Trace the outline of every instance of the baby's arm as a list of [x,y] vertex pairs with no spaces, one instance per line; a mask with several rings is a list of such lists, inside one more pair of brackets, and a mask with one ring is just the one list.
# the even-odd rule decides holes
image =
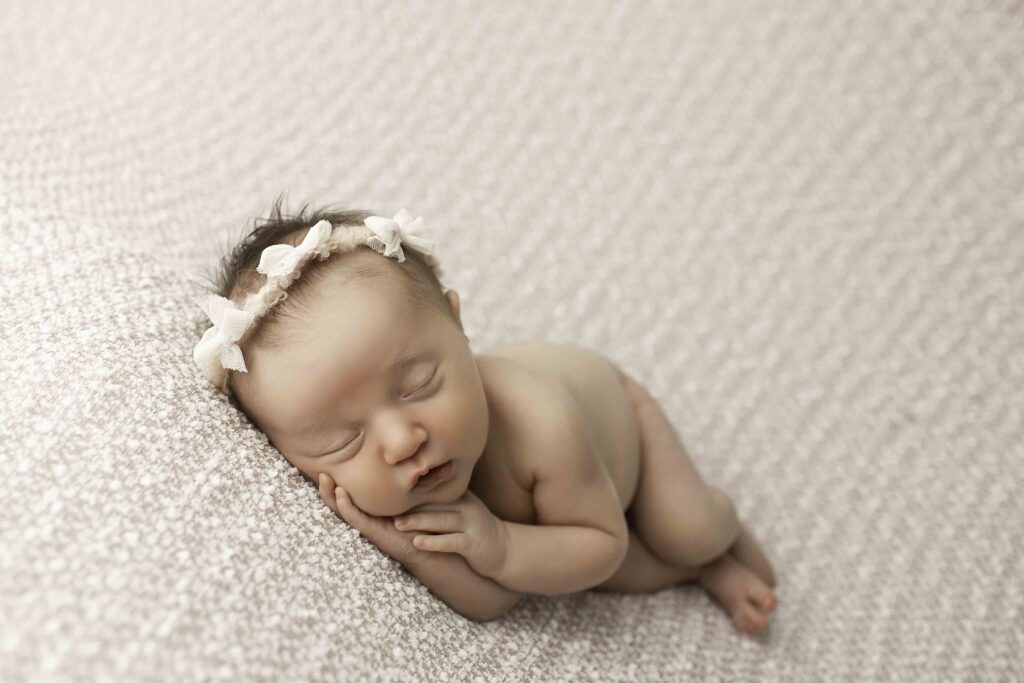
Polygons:
[[556,407],[534,431],[540,435],[538,450],[529,455],[534,507],[539,525],[523,524],[500,520],[470,491],[453,504],[420,506],[415,512],[395,518],[399,529],[435,532],[439,535],[418,537],[415,547],[434,552],[460,554],[475,572],[515,592],[552,595],[577,592],[600,585],[613,576],[625,559],[629,545],[629,531],[613,481],[595,455],[589,451],[577,414],[569,410],[559,412]]
[[615,486],[607,471],[588,447],[580,413],[572,404],[564,402],[545,412],[551,418],[534,427],[542,437],[537,442],[543,452],[529,453],[534,481],[533,500],[539,526],[504,522],[509,540],[506,562],[494,579],[509,589],[530,593],[557,594],[576,592],[597,586],[613,576],[626,557],[629,544],[629,531]]
[[419,535],[414,540],[415,548],[437,553],[459,554],[476,574],[495,581],[511,591],[553,595],[580,591],[600,584],[612,576],[624,560],[628,545],[628,527],[617,505],[617,495],[606,473],[579,478],[562,476],[561,468],[576,468],[571,459],[553,468],[554,476],[537,479],[534,496],[538,515],[545,523],[541,526],[508,522],[495,516],[475,494],[467,490],[463,497],[453,503],[419,505],[415,511],[396,517],[394,522],[397,529],[435,532],[435,535]]
[[494,579],[507,588],[522,592],[553,595],[580,591],[597,586],[612,577],[622,563],[628,550],[629,532],[613,483],[603,468],[589,460],[590,456],[567,449],[560,458],[551,458],[538,469],[534,492],[534,503],[541,526],[504,522],[508,537],[506,562]]
[[488,621],[502,616],[520,600],[520,594],[476,573],[460,555],[451,553],[424,553],[420,556],[403,564],[408,571],[450,607],[464,616],[475,621]]
[[572,593],[595,587],[613,576],[623,561],[628,547],[628,530],[625,545],[620,537],[598,528],[583,526],[539,526],[506,522],[510,538],[508,557],[501,573],[494,578],[497,582],[508,588],[529,593],[554,595]]

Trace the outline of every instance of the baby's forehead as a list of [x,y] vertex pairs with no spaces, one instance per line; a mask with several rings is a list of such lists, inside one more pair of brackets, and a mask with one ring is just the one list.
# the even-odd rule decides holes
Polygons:
[[406,285],[386,274],[370,278],[357,274],[348,273],[324,280],[315,292],[309,292],[309,301],[300,302],[296,320],[291,321],[299,327],[316,328],[327,324],[340,333],[347,330],[356,333],[375,331],[383,335],[411,326],[423,325],[423,306],[419,304]]
[[257,349],[259,370],[284,366],[295,370],[326,371],[338,372],[348,370],[357,373],[366,368],[368,360],[399,353],[419,339],[430,337],[435,324],[441,323],[437,316],[429,315],[423,306],[418,306],[397,286],[380,286],[376,283],[352,282],[341,287],[327,286],[287,320],[280,321],[284,326],[281,343]]
[[317,274],[314,291],[307,292],[314,297],[338,299],[344,297],[357,296],[364,297],[369,296],[399,303],[410,303],[410,289],[416,289],[417,281],[401,270],[404,265],[383,257],[368,249],[360,249],[356,251],[344,254],[336,261],[329,260],[321,264],[316,264],[322,269]]

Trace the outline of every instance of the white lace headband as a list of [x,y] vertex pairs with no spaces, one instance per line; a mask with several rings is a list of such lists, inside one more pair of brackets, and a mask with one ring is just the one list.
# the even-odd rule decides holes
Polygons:
[[365,218],[363,226],[339,226],[335,228],[325,219],[311,227],[300,245],[278,244],[263,249],[257,271],[268,276],[263,287],[247,297],[242,308],[238,308],[233,301],[213,293],[205,293],[194,298],[213,324],[194,348],[193,359],[206,378],[223,392],[229,393],[226,380],[229,370],[248,372],[238,342],[255,321],[285,297],[285,290],[299,277],[303,265],[314,258],[324,259],[333,253],[353,251],[364,244],[385,256],[404,262],[403,244],[426,255],[426,260],[439,278],[441,273],[434,256],[434,243],[424,235],[425,228],[421,216],[413,220],[411,215],[404,207],[391,219],[375,216]]

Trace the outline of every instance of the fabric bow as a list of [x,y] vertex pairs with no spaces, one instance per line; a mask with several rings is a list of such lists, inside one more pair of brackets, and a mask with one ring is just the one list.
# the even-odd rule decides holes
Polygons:
[[271,277],[276,276],[284,276],[290,274],[301,259],[310,252],[318,249],[329,239],[332,229],[331,223],[326,220],[321,220],[311,228],[301,243],[296,247],[286,244],[273,245],[264,249],[256,270]]
[[226,369],[247,372],[243,356],[237,342],[256,318],[253,314],[238,308],[230,299],[211,293],[205,293],[193,299],[206,314],[213,324],[204,334],[194,350],[194,360],[206,378],[219,387],[221,381],[226,373]]
[[424,235],[426,229],[421,216],[414,220],[409,212],[403,208],[392,219],[376,216],[372,216],[364,219],[364,223],[375,235],[368,238],[367,243],[370,247],[388,257],[394,257],[400,262],[405,262],[405,257],[402,247],[403,243],[414,249],[429,255],[433,254],[434,243]]

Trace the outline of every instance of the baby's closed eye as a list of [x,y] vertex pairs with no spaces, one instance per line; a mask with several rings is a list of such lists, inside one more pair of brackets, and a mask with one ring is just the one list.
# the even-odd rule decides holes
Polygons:
[[408,397],[427,387],[432,381],[437,374],[437,368],[435,367],[430,372],[428,376],[424,379],[420,376],[413,384],[415,388],[406,393],[405,397]]
[[[415,382],[411,382],[414,388],[402,395],[403,399],[413,398],[435,383],[435,379],[439,376],[439,368],[435,366],[427,372],[422,373],[417,377]],[[341,452],[342,451],[352,451],[354,446],[363,434],[363,430],[356,430],[341,437],[337,445],[332,446],[323,452],[322,456]]]

